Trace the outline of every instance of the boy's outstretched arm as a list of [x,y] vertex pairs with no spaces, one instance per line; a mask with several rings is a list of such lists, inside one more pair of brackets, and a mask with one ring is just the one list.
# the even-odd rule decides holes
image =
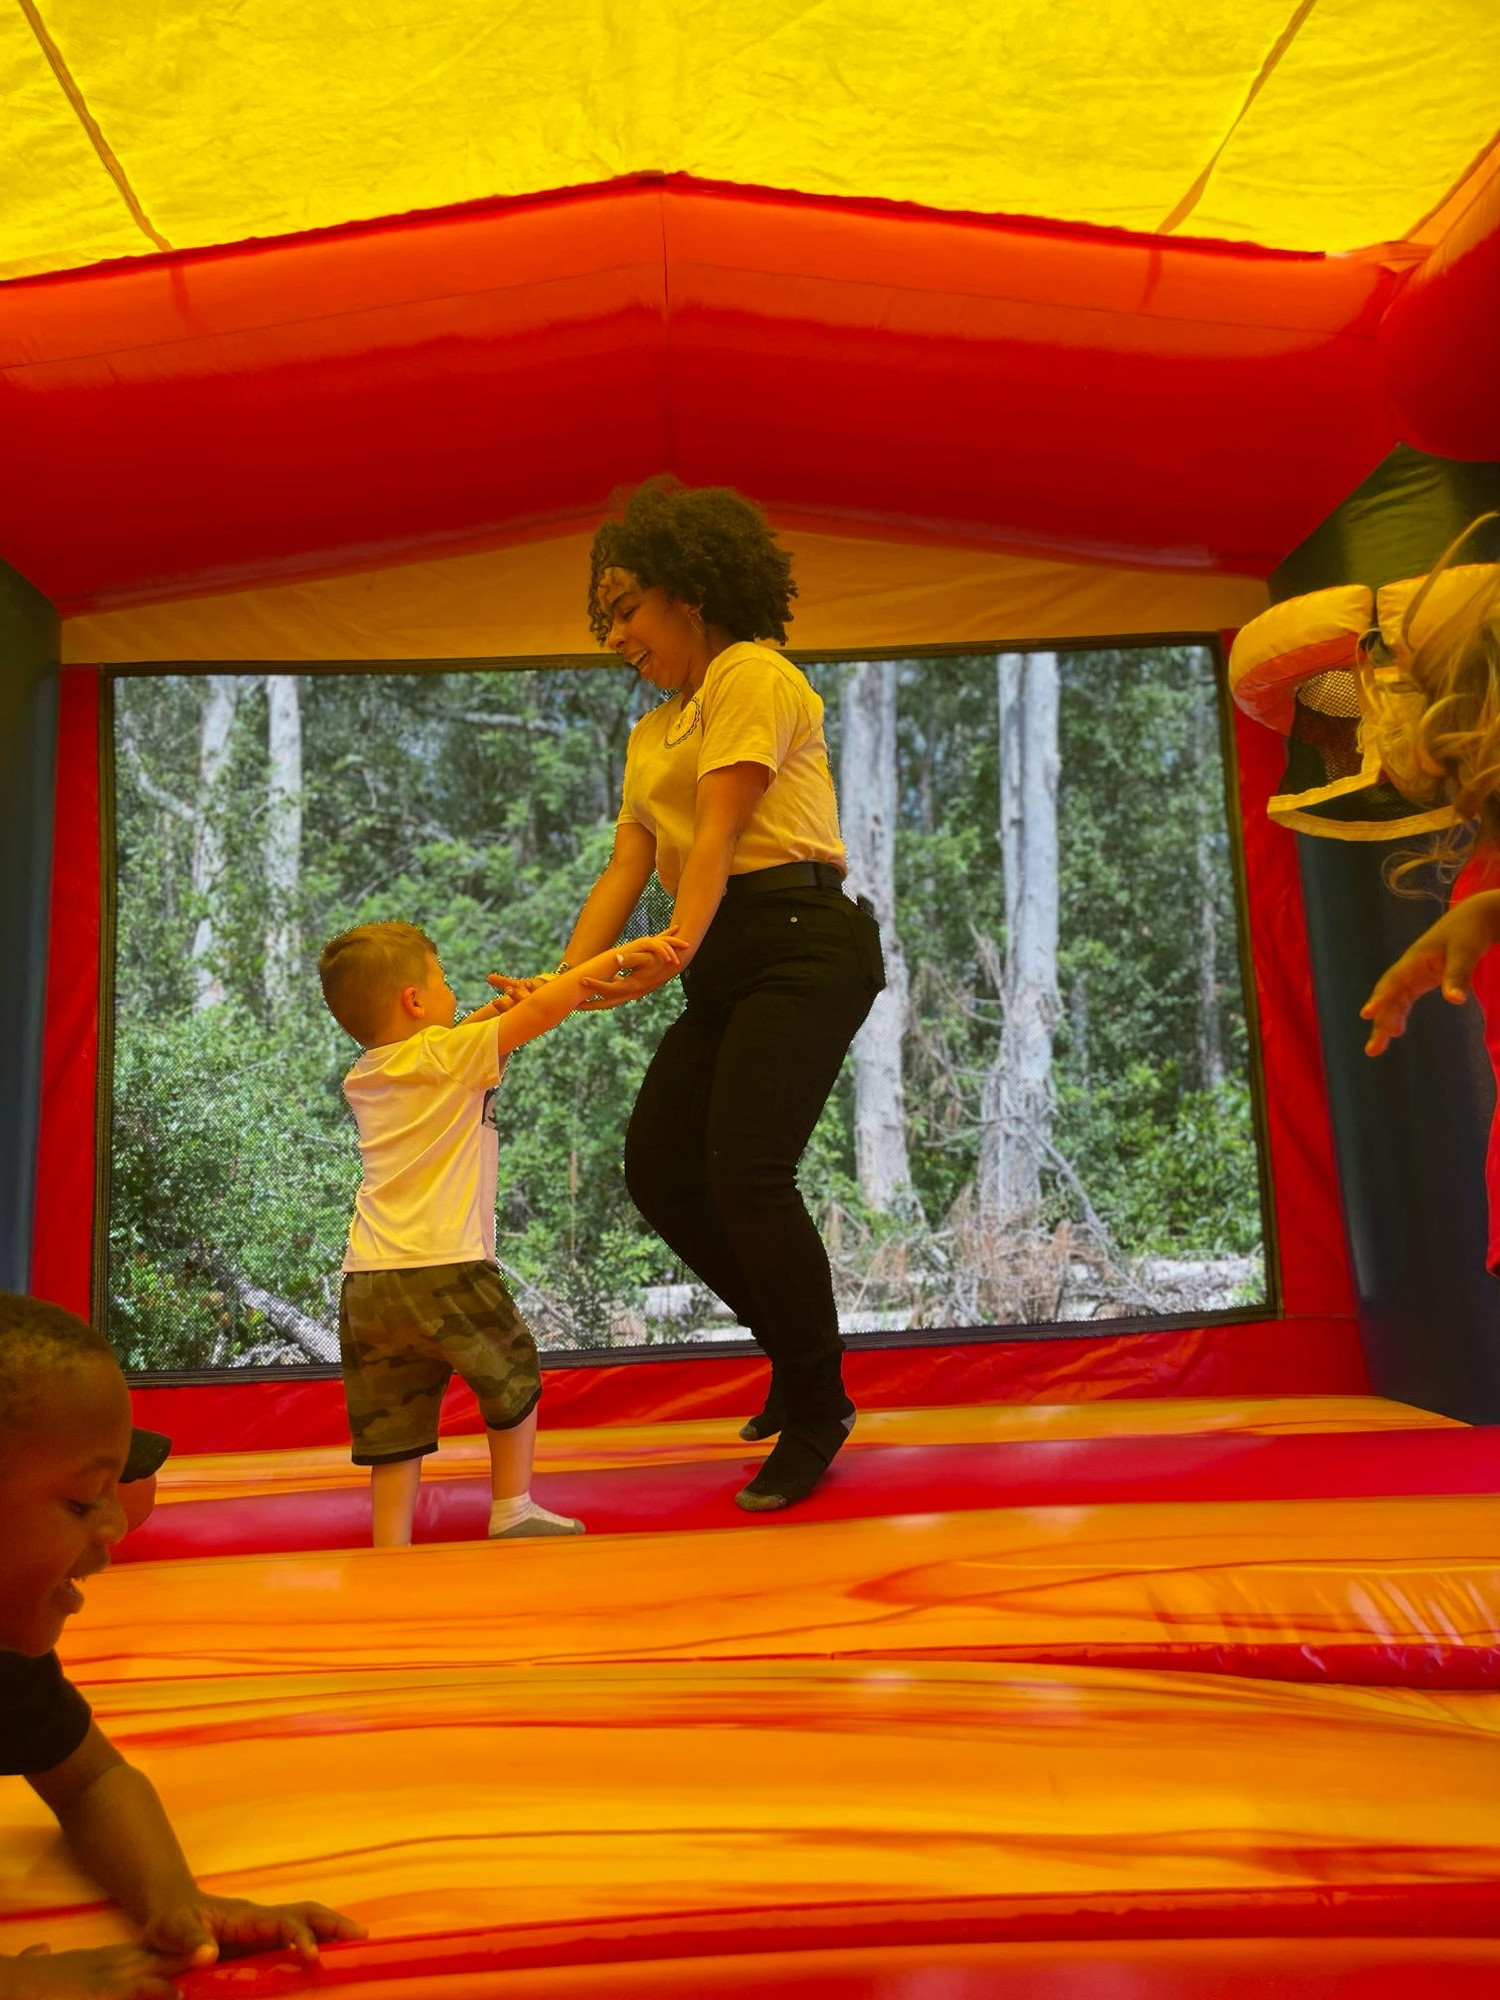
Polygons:
[[1454,905],[1440,920],[1423,933],[1381,977],[1360,1012],[1373,1025],[1364,1052],[1378,1057],[1404,1030],[1411,1007],[1425,993],[1440,986],[1445,1000],[1460,1005],[1467,998],[1472,971],[1483,954],[1500,940],[1500,890],[1475,894]]
[[[620,944],[538,983],[523,997],[516,999],[498,1019],[497,1033],[500,1058],[553,1027],[578,1008],[591,1006],[611,983],[645,966],[669,978],[679,963],[677,941],[670,932]],[[523,982],[501,981],[500,975],[491,975],[491,982],[505,987]],[[631,980],[621,980],[622,987],[631,988]],[[635,997],[628,989],[621,997]]]
[[517,978],[491,973],[487,978],[495,993],[492,999],[468,1013],[458,1025],[465,1026],[500,1016],[509,1011],[523,999],[546,984],[550,975]]
[[143,1773],[127,1763],[94,1724],[77,1751],[54,1768],[28,1780],[55,1814],[78,1862],[139,1926],[144,1943],[182,1968],[215,1962],[224,1946],[237,1953],[287,1945],[308,1961],[317,1960],[319,1941],[363,1938],[364,1927],[317,1903],[270,1907],[204,1893],[195,1881],[155,1789]]

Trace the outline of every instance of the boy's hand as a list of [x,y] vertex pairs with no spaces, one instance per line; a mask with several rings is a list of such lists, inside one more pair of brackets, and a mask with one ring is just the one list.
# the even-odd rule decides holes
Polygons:
[[579,1006],[589,1012],[602,1011],[652,992],[676,975],[692,955],[683,938],[673,929],[608,950],[578,969],[585,992]]
[[356,1940],[369,1935],[362,1925],[316,1902],[265,1907],[242,1899],[200,1894],[191,1902],[160,1913],[143,1926],[143,1940],[157,1950],[193,1966],[212,1964],[223,1952],[232,1956],[280,1947],[292,1947],[307,1962],[317,1961],[319,1941]]
[[549,982],[547,976],[518,979],[496,974],[489,974],[486,982],[496,989],[495,998],[467,1018],[471,1020],[483,1019],[490,1015],[498,1017]]
[[1376,1057],[1403,1033],[1411,1007],[1425,993],[1440,986],[1445,999],[1458,1006],[1467,998],[1473,968],[1500,935],[1500,892],[1484,892],[1459,903],[1415,941],[1380,978],[1360,1013],[1373,1024],[1364,1052]]
[[180,1992],[169,1975],[187,1969],[188,1961],[180,1957],[173,1959],[135,1945],[53,1953],[45,1946],[32,1947],[15,1957],[0,1957],[0,2000],[181,2000]]

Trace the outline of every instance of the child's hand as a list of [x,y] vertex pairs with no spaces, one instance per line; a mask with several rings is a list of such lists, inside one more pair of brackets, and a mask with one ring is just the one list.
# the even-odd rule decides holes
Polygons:
[[533,977],[518,979],[496,974],[489,974],[486,982],[496,989],[495,998],[470,1016],[469,1020],[483,1019],[491,1015],[497,1017],[507,1012],[518,1003],[548,983],[548,976]]
[[631,942],[602,953],[577,969],[585,991],[579,1006],[594,1013],[646,995],[671,979],[691,955],[684,940],[675,930],[670,930]]
[[53,1953],[44,1945],[30,1948],[17,1957],[0,1957],[0,2000],[181,2000],[180,1991],[168,1975],[187,1969],[188,1962],[132,1945]]
[[1471,974],[1480,957],[1500,938],[1500,891],[1474,895],[1456,905],[1420,937],[1380,978],[1360,1014],[1373,1024],[1364,1052],[1377,1057],[1403,1032],[1413,1003],[1425,993],[1439,987],[1447,1001],[1458,1006],[1467,998]]
[[192,1902],[157,1914],[142,1928],[145,1943],[192,1966],[212,1964],[220,1955],[221,1946],[229,1956],[281,1947],[292,1947],[307,1963],[318,1960],[318,1941],[355,1940],[369,1935],[362,1925],[316,1902],[266,1907],[241,1899],[199,1894]]

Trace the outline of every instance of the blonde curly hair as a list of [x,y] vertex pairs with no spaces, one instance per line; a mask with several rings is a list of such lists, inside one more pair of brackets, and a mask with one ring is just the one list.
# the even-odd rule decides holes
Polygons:
[[1494,512],[1473,521],[1411,595],[1392,646],[1393,664],[1375,670],[1368,683],[1374,744],[1390,783],[1415,804],[1452,807],[1456,820],[1430,853],[1403,858],[1394,874],[1434,863],[1445,873],[1476,844],[1500,846],[1500,564],[1455,567],[1454,558],[1477,530],[1500,517]]

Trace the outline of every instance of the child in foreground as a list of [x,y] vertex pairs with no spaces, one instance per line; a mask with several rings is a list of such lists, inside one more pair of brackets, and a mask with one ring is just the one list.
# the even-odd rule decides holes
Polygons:
[[490,1538],[507,1540],[583,1533],[582,1523],[542,1508],[529,1494],[541,1378],[535,1345],[494,1261],[498,1141],[491,1110],[508,1055],[599,995],[623,972],[676,956],[669,938],[650,938],[611,950],[544,982],[495,982],[507,989],[455,1027],[456,1003],[430,939],[409,923],[364,924],[329,941],[318,970],[329,1011],[363,1050],[343,1086],[358,1127],[363,1173],[350,1232],[340,1303],[341,1356],[355,1462],[371,1470],[373,1540],[377,1547],[409,1544],[424,1455],[436,1450],[441,1400],[454,1372],[473,1390],[486,1425],[491,1464]]
[[221,1952],[288,1946],[315,1961],[320,1940],[362,1938],[363,1927],[316,1903],[271,1908],[199,1890],[152,1784],[114,1749],[61,1669],[54,1649],[66,1619],[83,1606],[79,1582],[103,1569],[126,1524],[116,1489],[133,1441],[128,1390],[104,1336],[60,1307],[0,1292],[0,1774],[24,1776],[57,1818],[78,1863],[137,1925],[141,1944],[52,1954],[44,1944],[0,1958],[0,2000],[179,2000],[171,1975],[214,1962]]

